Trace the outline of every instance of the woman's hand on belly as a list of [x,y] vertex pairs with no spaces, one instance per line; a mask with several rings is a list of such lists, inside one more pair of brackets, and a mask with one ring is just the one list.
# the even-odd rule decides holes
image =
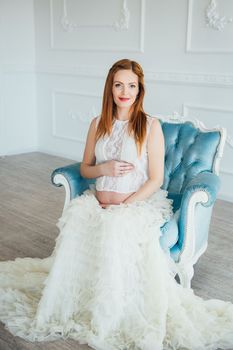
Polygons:
[[107,161],[101,164],[101,169],[104,176],[113,176],[111,177],[118,176],[122,176],[126,175],[130,172],[134,170],[134,165],[131,163],[125,161],[111,160],[109,161]]
[[[121,177],[126,175],[131,172],[134,171],[134,165],[125,161],[110,160],[105,162],[101,164],[103,176],[121,176]],[[123,201],[135,192],[124,193],[120,193],[112,191],[98,191],[97,189],[96,193],[96,197],[103,209],[110,205],[120,205],[118,204],[125,202]]]

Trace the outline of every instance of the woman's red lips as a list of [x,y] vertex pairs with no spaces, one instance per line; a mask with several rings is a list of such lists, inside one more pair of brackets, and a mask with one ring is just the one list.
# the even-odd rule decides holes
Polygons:
[[130,99],[128,98],[118,98],[122,101],[128,101]]

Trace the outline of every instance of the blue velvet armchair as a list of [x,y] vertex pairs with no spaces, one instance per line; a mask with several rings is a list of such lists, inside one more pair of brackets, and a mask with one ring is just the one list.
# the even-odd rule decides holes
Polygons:
[[[194,121],[177,122],[160,119],[165,139],[165,166],[164,181],[162,188],[168,191],[168,198],[173,199],[173,208],[174,214],[170,221],[166,222],[161,228],[162,234],[160,238],[161,246],[166,253],[170,255],[175,263],[174,276],[178,274],[180,282],[184,287],[190,287],[194,271],[193,266],[204,252],[207,248],[209,227],[212,211],[220,185],[219,172],[219,163],[222,156],[226,138],[226,130],[220,127],[216,127],[211,129],[206,129],[202,123],[198,121]],[[96,180],[83,178],[80,174],[80,162],[54,170],[52,174],[52,183],[57,186],[64,186],[66,191],[65,208],[70,200],[83,193]]]

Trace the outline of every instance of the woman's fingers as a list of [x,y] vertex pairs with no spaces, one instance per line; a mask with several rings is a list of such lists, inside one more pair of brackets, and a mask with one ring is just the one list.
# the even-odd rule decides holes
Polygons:
[[127,174],[133,170],[134,169],[134,165],[130,163],[125,162],[121,162],[119,165],[119,176],[123,176]]
[[119,163],[121,164],[119,165],[121,170],[130,170],[134,168],[134,165],[130,163],[129,163],[121,162],[123,163]]
[[125,162],[120,162],[120,166],[123,167],[133,167],[135,166],[131,163]]
[[128,165],[126,166],[120,166],[120,169],[123,170],[130,170],[134,168],[134,166]]

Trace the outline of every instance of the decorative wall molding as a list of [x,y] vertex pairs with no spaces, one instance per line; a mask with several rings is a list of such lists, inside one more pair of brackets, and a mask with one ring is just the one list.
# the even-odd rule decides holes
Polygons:
[[[225,88],[233,88],[233,75],[206,73],[173,72],[167,72],[145,71],[145,77],[146,81],[154,83],[175,84],[180,85],[205,86],[209,86]],[[24,73],[22,74],[31,73],[35,73],[51,75],[69,75],[82,77],[95,78],[105,79],[107,75],[107,70],[103,68],[95,66],[84,65],[80,66],[74,65],[75,66],[67,65],[52,65],[46,64],[42,65],[22,64],[3,64],[1,73]]]
[[118,20],[116,20],[111,24],[80,24],[69,19],[69,17],[67,7],[67,0],[63,0],[63,14],[62,14],[60,22],[62,27],[64,31],[69,32],[73,32],[80,29],[81,28],[107,28],[117,30],[117,31],[122,30],[128,30],[129,26],[130,18],[130,13],[127,4],[127,0],[123,0],[120,14]]
[[[145,71],[145,80],[149,82],[156,83],[199,86],[208,86],[226,88],[233,88],[233,75],[206,73],[173,72],[167,72]],[[1,74],[10,73],[20,73],[24,74],[31,73],[36,73],[50,75],[69,75],[82,77],[95,78],[105,79],[107,75],[108,71],[104,68],[86,65],[79,66],[63,65],[52,65],[46,64],[42,65],[24,64],[2,64]]]
[[123,0],[123,4],[122,5],[120,18],[114,23],[114,26],[115,30],[124,30],[129,28],[130,14],[129,10],[127,6],[127,1],[125,0]]
[[[76,137],[68,136],[64,134],[58,132],[57,127],[56,104],[56,99],[57,95],[68,95],[73,96],[71,95],[94,98],[100,98],[101,100],[101,96],[97,94],[86,93],[70,91],[66,90],[54,90],[52,93],[52,136],[55,137],[68,140],[71,141],[76,141],[83,144],[85,143],[85,139],[81,137]],[[70,106],[69,108],[67,116],[67,120],[75,121],[77,125],[77,130],[80,129],[80,124],[83,125],[83,129],[87,129],[91,121],[94,117],[98,115],[96,106],[94,105],[93,104],[87,114],[85,114],[85,117],[82,115],[76,112]]]
[[220,14],[217,11],[217,1],[215,0],[210,0],[210,1],[206,9],[205,15],[206,25],[211,28],[219,31],[224,30],[226,25],[233,22],[233,18],[231,17],[222,16],[221,18]]
[[[150,82],[161,83],[165,83],[169,84],[172,83],[185,85],[212,86],[216,87],[233,88],[233,75],[216,74],[198,73],[174,72],[165,72],[145,71],[145,79]],[[89,66],[75,66],[37,65],[36,72],[43,74],[49,74],[81,76],[93,78],[100,78],[104,80],[106,78],[107,72],[105,69],[99,67]]]
[[[55,43],[54,26],[55,21],[54,17],[53,4],[54,0],[50,0],[50,42],[52,50],[67,51],[71,51],[100,52],[120,52],[122,51],[126,53],[129,52],[140,53],[144,52],[144,37],[145,15],[145,0],[139,0],[139,13],[140,23],[138,23],[139,29],[139,34],[138,43],[135,48],[130,46],[130,41],[127,46],[121,47],[120,45],[108,46],[104,47],[101,43],[98,47],[93,47],[90,45],[87,47],[69,47],[71,48],[57,46]],[[114,19],[111,24],[99,24],[95,23],[89,24],[80,24],[71,20],[68,13],[67,0],[63,0],[63,7],[59,22],[64,32],[70,34],[74,33],[78,33],[81,28],[93,29],[93,30],[97,31],[104,28],[110,30],[112,29],[117,32],[126,31],[130,29],[131,14],[128,5],[128,0],[117,0],[122,2],[121,9],[118,18]]]
[[233,75],[215,74],[209,73],[199,73],[177,72],[155,72],[149,71],[151,72],[145,72],[145,78],[152,81],[166,83],[173,83],[185,85],[201,85],[210,86],[229,87],[233,87]]
[[[186,46],[186,52],[191,53],[222,54],[233,54],[233,45],[229,44],[229,39],[227,42],[225,47],[218,47],[218,44],[213,43],[213,47],[208,47],[208,40],[206,47],[193,47],[192,43],[193,17],[193,7],[196,1],[192,0],[188,0],[188,12],[187,23]],[[213,29],[220,31],[225,27],[227,23],[233,22],[233,18],[220,17],[216,9],[216,0],[210,0],[209,4],[207,7],[204,15],[205,19],[206,25]],[[211,37],[211,43],[213,38]],[[225,25],[224,23],[227,21]]]

